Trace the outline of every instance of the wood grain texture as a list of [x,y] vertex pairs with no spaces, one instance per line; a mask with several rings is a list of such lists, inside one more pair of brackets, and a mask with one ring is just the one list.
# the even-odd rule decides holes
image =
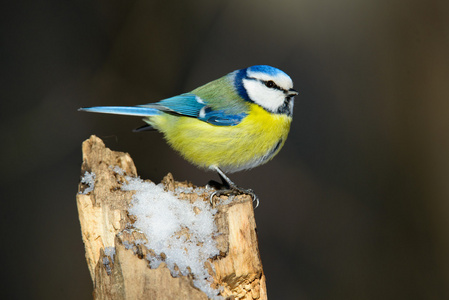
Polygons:
[[[130,156],[125,153],[112,151],[105,146],[101,139],[93,136],[82,144],[83,153],[82,176],[86,171],[96,174],[94,189],[86,194],[82,194],[88,186],[84,183],[80,183],[77,198],[78,210],[87,263],[94,286],[93,299],[208,299],[207,295],[193,286],[191,275],[187,276],[172,277],[164,262],[156,269],[151,269],[146,259],[147,255],[156,255],[151,249],[147,249],[142,242],[147,239],[139,230],[133,227],[134,217],[127,212],[133,195],[133,191],[122,191],[121,186],[126,180],[126,176],[137,177],[137,170]],[[218,205],[215,220],[219,233],[216,238],[217,246],[220,251],[219,255],[210,259],[205,266],[214,280],[213,287],[220,288],[223,299],[267,299],[265,279],[259,254],[255,220],[251,198],[247,195],[241,195],[234,198],[229,204]],[[178,187],[194,187],[187,182],[176,182],[170,173],[162,181],[165,190],[173,191]],[[209,195],[183,193],[177,196],[186,201],[209,201]],[[117,166],[123,170],[123,175],[113,169]],[[225,201],[227,197],[223,196],[221,200]]]

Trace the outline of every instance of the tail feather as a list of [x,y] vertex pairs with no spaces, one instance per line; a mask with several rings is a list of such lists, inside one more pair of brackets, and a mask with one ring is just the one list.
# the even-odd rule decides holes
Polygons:
[[141,116],[145,117],[146,116],[157,115],[161,113],[158,109],[154,108],[142,107],[134,106],[130,107],[124,106],[97,106],[99,107],[80,108],[79,111],[83,111],[99,113],[115,114],[122,115]]

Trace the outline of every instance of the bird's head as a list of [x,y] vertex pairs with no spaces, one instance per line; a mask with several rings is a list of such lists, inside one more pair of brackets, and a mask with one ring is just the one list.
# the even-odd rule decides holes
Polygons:
[[273,67],[265,65],[258,65],[239,70],[235,72],[234,84],[240,96],[247,101],[253,102],[268,111],[274,113],[292,115],[293,111],[293,97],[298,94],[293,88],[293,83],[290,77],[282,71]]

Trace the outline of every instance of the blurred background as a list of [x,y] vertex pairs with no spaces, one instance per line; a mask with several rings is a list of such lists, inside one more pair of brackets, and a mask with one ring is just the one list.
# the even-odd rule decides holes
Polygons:
[[3,299],[91,299],[92,284],[85,261],[75,199],[81,166],[81,143],[92,134],[100,136],[111,149],[131,153],[141,177],[158,182],[170,171],[178,181],[188,180],[199,186],[218,178],[216,174],[197,169],[178,156],[156,132],[132,133],[133,129],[143,124],[138,118],[76,112],[79,107],[102,105],[131,105],[152,102],[184,92],[238,69],[257,64],[267,64],[280,68],[292,77],[299,94],[295,100],[294,122],[285,147],[273,161],[262,167],[232,175],[232,179],[240,186],[253,188],[262,201],[255,214],[270,299],[449,299],[449,1],[353,0],[192,1],[45,0],[40,1],[10,1],[5,3],[1,20],[1,175],[1,293]]

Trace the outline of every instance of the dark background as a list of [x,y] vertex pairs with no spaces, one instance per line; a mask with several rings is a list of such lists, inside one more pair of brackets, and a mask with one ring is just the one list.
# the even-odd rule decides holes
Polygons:
[[9,1],[3,4],[1,23],[1,100],[0,121],[1,143],[1,289],[2,299],[91,299],[92,284],[85,261],[75,201],[81,166],[81,143],[92,134],[99,135],[111,149],[129,152],[134,159],[141,177],[159,182],[166,173],[172,172],[177,180],[188,180],[201,186],[217,175],[191,166],[166,145],[161,136],[154,132],[135,134],[130,131],[143,124],[138,118],[82,113],[76,109],[83,106],[144,104],[185,92],[234,70],[257,64],[267,64],[280,68],[290,75],[300,93],[296,99],[293,125],[285,147],[273,161],[264,166],[230,176],[240,186],[253,188],[262,200],[256,213],[261,253],[271,299],[449,299],[449,1],[388,0],[214,1],[70,1],[46,0],[42,1]]

